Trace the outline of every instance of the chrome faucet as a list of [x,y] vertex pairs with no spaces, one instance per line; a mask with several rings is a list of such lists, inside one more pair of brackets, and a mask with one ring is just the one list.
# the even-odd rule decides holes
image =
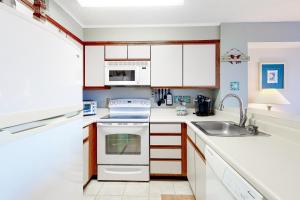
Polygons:
[[223,99],[222,98],[220,105],[219,104],[219,109],[221,112],[224,108],[224,104],[223,103],[226,98],[231,97],[236,98],[238,100],[240,108],[240,119],[239,126],[241,127],[245,127],[245,125],[247,121],[247,108],[244,109],[243,102],[241,98],[237,95],[232,93],[227,94]]

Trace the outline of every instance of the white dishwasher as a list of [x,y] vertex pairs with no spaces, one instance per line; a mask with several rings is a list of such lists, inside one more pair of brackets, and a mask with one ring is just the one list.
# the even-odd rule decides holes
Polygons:
[[216,153],[210,147],[206,146],[205,152],[206,162],[206,200],[262,200],[265,198],[257,191],[242,177],[230,166]]

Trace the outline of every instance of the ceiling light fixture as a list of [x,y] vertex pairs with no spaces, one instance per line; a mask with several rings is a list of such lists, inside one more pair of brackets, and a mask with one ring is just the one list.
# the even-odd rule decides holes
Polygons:
[[184,5],[184,0],[77,0],[82,7],[146,7],[165,6],[180,6]]

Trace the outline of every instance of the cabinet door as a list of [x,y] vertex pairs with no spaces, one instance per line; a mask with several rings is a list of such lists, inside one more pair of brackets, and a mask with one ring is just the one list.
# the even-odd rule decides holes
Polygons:
[[105,59],[127,59],[127,45],[113,45],[111,46],[105,46]]
[[200,156],[198,152],[195,152],[195,167],[196,185],[196,190],[195,194],[196,200],[205,200],[206,181],[206,166],[205,162],[201,156]]
[[86,46],[85,49],[85,86],[88,87],[103,87],[104,85],[104,76],[105,78],[104,71],[104,46]]
[[89,180],[89,141],[87,141],[83,143],[83,185],[85,185]]
[[183,86],[193,86],[197,87],[197,86],[201,87],[206,86],[216,86],[216,44],[198,44],[196,45],[184,45],[183,48],[184,61],[183,62]]
[[174,86],[182,86],[182,45],[159,45],[155,46],[151,46],[151,86],[161,86],[165,87]]
[[128,48],[128,59],[150,59],[150,45],[129,45]]
[[190,185],[194,194],[195,194],[196,188],[196,182],[195,165],[195,152],[194,148],[190,142],[191,141],[187,141],[187,177]]

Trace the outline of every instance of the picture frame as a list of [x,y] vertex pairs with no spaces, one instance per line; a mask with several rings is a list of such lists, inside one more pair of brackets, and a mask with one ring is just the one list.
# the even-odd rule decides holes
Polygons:
[[285,77],[284,79],[285,69],[285,64],[283,63],[260,63],[260,70],[259,68],[260,74],[260,89],[284,89],[285,83],[284,85]]

